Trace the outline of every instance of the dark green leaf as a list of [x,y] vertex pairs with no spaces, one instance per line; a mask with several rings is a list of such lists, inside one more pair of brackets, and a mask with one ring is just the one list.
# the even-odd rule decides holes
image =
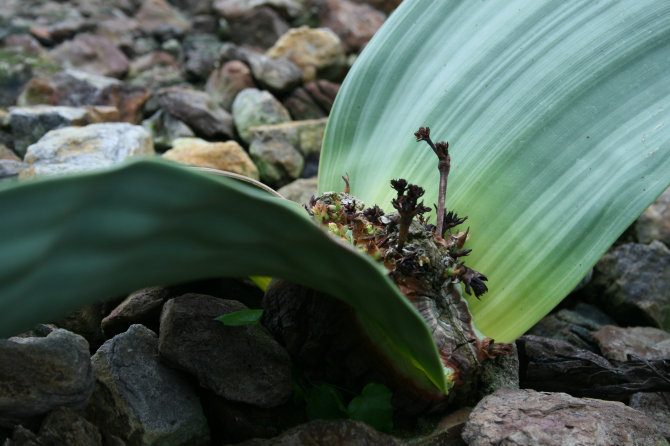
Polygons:
[[386,432],[390,432],[393,427],[393,408],[391,402],[392,394],[390,390],[382,384],[374,383],[369,383],[364,388],[361,394],[352,399],[348,406],[348,411],[350,418],[365,422],[380,431]]
[[326,292],[352,305],[358,318],[396,368],[425,388],[446,390],[444,371],[429,330],[422,318],[386,275],[382,266],[322,231],[299,205],[273,196],[251,185],[215,175],[203,173],[157,159],[135,161],[104,171],[24,182],[0,189],[0,336],[14,335],[37,323],[55,320],[83,306],[148,286],[173,284],[212,277],[256,275],[283,278]]
[[321,419],[330,419],[347,418],[347,411],[345,408],[339,391],[332,386],[327,384],[320,384],[312,389],[306,397],[306,409],[307,415],[310,420]]

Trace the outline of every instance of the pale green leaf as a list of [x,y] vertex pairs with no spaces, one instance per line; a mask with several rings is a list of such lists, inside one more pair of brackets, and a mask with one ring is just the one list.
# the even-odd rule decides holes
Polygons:
[[146,286],[172,284],[210,277],[259,275],[284,278],[328,293],[352,305],[365,328],[380,342],[380,346],[394,365],[422,385],[446,390],[443,368],[428,328],[419,315],[387,277],[382,266],[321,230],[298,205],[271,195],[251,185],[227,178],[199,172],[159,160],[142,160],[105,171],[21,183],[0,189],[0,247],[0,336],[13,335],[39,322],[48,322],[90,303],[121,295]]
[[470,217],[472,253],[465,263],[488,276],[489,294],[469,301],[478,329],[499,341],[512,341],[545,315],[572,289],[623,230],[670,184],[670,2],[662,0],[614,1],[559,1],[515,0],[495,2],[411,0],[403,2],[359,57],[340,91],[328,123],[320,166],[320,191],[339,189],[344,172],[350,175],[352,193],[370,205],[376,203],[388,210],[392,195],[388,180],[401,177],[427,188],[426,204],[436,202],[438,177],[435,154],[423,143],[416,143],[412,134],[421,126],[430,126],[435,140],[449,140],[452,160],[446,206]]

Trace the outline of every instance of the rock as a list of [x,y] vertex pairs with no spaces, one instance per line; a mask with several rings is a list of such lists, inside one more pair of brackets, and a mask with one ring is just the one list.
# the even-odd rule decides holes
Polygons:
[[229,21],[235,20],[255,8],[266,6],[270,7],[278,11],[289,20],[298,19],[305,16],[308,12],[311,2],[310,0],[215,0],[213,7],[215,11]]
[[163,158],[184,164],[218,169],[240,174],[258,180],[259,176],[258,169],[251,159],[238,143],[234,141],[220,142],[208,142],[198,138],[180,138],[174,141],[173,148],[163,154]]
[[335,98],[341,85],[325,80],[319,80],[305,84],[303,87],[299,87],[294,90],[284,99],[283,103],[289,111],[294,120],[313,119],[327,117],[330,112]]
[[614,321],[595,306],[584,303],[578,303],[573,310],[565,308],[560,310],[545,317],[527,332],[527,334],[551,338],[568,342],[577,347],[599,353],[600,351],[595,340],[591,337],[591,332],[599,329],[604,325],[613,325]]
[[359,52],[364,47],[386,20],[386,15],[367,4],[355,3],[348,0],[326,0],[319,14],[319,26],[331,29],[341,40],[346,53]]
[[368,4],[379,10],[383,11],[384,13],[389,14],[399,6],[402,0],[353,0],[357,3],[363,3]]
[[131,157],[154,155],[153,144],[149,135],[142,127],[124,123],[102,123],[93,124],[83,127],[67,127],[50,131],[36,143],[28,147],[25,159],[31,166],[20,173],[22,177],[62,174],[62,173],[86,171],[108,167]]
[[158,102],[163,109],[183,121],[198,134],[211,138],[219,138],[230,139],[234,137],[233,119],[230,114],[214,103],[208,95],[204,92],[178,87],[170,87],[158,91]]
[[128,74],[129,84],[131,85],[144,87],[154,91],[164,87],[176,85],[185,82],[180,66],[176,59],[170,54],[164,51],[153,51],[136,58],[131,62]]
[[288,112],[274,96],[270,92],[249,88],[240,92],[235,99],[233,103],[232,110],[235,126],[240,137],[244,141],[250,143],[250,137],[249,128],[252,127],[267,124],[276,124],[290,121],[290,116]]
[[308,178],[300,178],[278,189],[278,192],[287,199],[300,204],[308,204],[312,196],[317,196],[318,178],[315,176]]
[[[14,106],[21,92],[32,78],[36,76],[51,74],[59,69],[58,63],[45,50],[40,47],[41,51],[31,50],[25,42],[15,45],[9,46],[9,42],[5,41],[3,48],[0,48],[0,107]],[[36,41],[28,36],[29,41],[39,45]],[[17,38],[19,36],[10,36]]]
[[53,322],[59,327],[84,337],[88,343],[90,353],[94,353],[97,349],[105,340],[101,327],[102,316],[102,304],[97,303],[85,306],[59,320]]
[[500,354],[488,361],[483,361],[479,379],[480,384],[477,388],[480,396],[483,397],[492,393],[501,388],[508,388],[519,389],[519,372],[520,368],[518,350],[513,343],[513,351],[509,354]]
[[118,305],[113,309],[111,313],[102,319],[101,323],[101,327],[106,337],[110,337],[125,332],[132,324],[139,324],[149,327],[154,327],[158,332],[160,314],[163,303],[168,295],[168,290],[163,287],[150,287],[136,291],[132,293]]
[[186,137],[194,137],[195,134],[188,125],[183,122],[164,110],[160,109],[148,119],[143,121],[142,125],[150,134],[156,149],[160,151],[164,151],[172,147],[176,139]]
[[15,161],[20,161],[20,158],[10,149],[4,145],[0,145],[0,160]]
[[159,360],[156,334],[142,325],[132,325],[127,331],[105,342],[91,359],[96,376],[96,387],[87,411],[87,418],[102,430],[122,438],[128,446],[137,446],[149,444],[174,445],[209,445],[209,429],[197,396],[187,381],[177,372],[161,364]]
[[[294,121],[279,124],[256,126],[249,129],[251,141],[249,151],[252,158],[258,166],[262,180],[268,184],[277,185],[285,184],[290,181],[299,177],[303,171],[306,159],[314,161],[317,165],[327,119],[316,120]],[[311,173],[316,175],[316,169]]]
[[159,351],[164,360],[196,377],[201,385],[228,400],[250,404],[264,408],[270,408],[286,403],[292,394],[291,373],[291,362],[288,354],[261,325],[227,326],[213,318],[229,313],[248,309],[242,303],[220,299],[205,295],[187,294],[168,301],[164,306],[161,317]]
[[[179,9],[180,10],[185,11],[192,15],[199,14],[206,14],[210,12],[212,5],[212,0],[169,0],[170,4]],[[194,27],[195,31],[200,28]]]
[[91,34],[78,34],[74,39],[66,41],[51,51],[51,55],[65,67],[77,69],[91,73],[105,76],[116,77],[122,77],[127,71],[129,67],[129,62],[126,56],[117,47],[104,37]]
[[254,79],[262,86],[276,93],[283,93],[289,91],[301,82],[302,76],[302,71],[298,66],[289,60],[284,58],[271,58],[259,53],[241,48],[231,44],[223,44],[221,51],[221,62],[236,60],[246,63],[250,68]]
[[223,64],[220,68],[213,71],[209,77],[205,86],[205,90],[217,104],[226,110],[230,111],[234,100],[238,93],[246,88],[255,88],[256,86],[252,78],[250,68],[244,63],[237,60],[232,60]]
[[469,446],[485,446],[501,444],[520,445],[563,445],[592,444],[615,445],[653,445],[668,444],[655,430],[652,422],[641,413],[628,407],[621,403],[584,398],[580,399],[561,393],[538,392],[531,390],[516,390],[503,388],[481,400],[472,412],[461,435]]
[[628,406],[643,413],[652,421],[658,432],[667,439],[670,439],[670,392],[644,393],[640,392],[633,395]]
[[191,24],[180,12],[164,0],[143,0],[135,18],[143,31],[156,37],[163,41],[182,36],[191,30]]
[[93,391],[94,379],[87,343],[83,337],[61,329],[57,329],[45,337],[33,337],[0,339],[0,418],[15,419],[44,414],[60,406],[71,407],[79,410],[84,407]]
[[658,240],[648,245],[633,243],[621,245],[610,250],[601,258],[594,268],[594,277],[585,290],[599,306],[622,325],[654,326],[670,331],[670,249]]
[[9,159],[0,159],[0,180],[8,178],[13,178],[18,176],[22,170],[26,169],[28,166],[27,164],[20,161],[13,160]]
[[640,358],[649,360],[658,359],[670,359],[670,333],[653,327],[629,327],[625,328],[609,325],[605,325],[591,335],[596,339],[604,357],[611,359],[622,361],[626,361],[629,355],[634,355]]
[[39,106],[15,107],[10,109],[10,123],[14,140],[14,148],[19,155],[24,156],[28,146],[36,142],[50,130],[74,125],[80,126],[92,123],[120,121],[119,111],[114,107],[105,106],[93,107],[78,107],[60,106],[38,105]]
[[77,107],[99,105],[116,107],[120,114],[120,119],[125,122],[137,123],[142,114],[142,109],[150,94],[146,88],[128,85],[116,79],[73,70],[66,70],[45,78],[33,78],[27,85],[17,100],[17,104],[21,106],[38,105],[42,104],[72,106]]
[[217,36],[211,34],[199,33],[188,35],[184,38],[182,45],[182,50],[184,59],[183,66],[186,73],[194,81],[206,80],[212,71],[217,67],[219,52],[222,45]]
[[41,446],[38,442],[37,435],[28,429],[25,428],[21,425],[17,425],[14,429],[12,434],[11,441],[7,438],[3,444],[3,446]]
[[[199,14],[195,15],[191,18],[192,28],[197,32],[201,33],[214,34],[220,37],[222,36],[219,33],[219,21],[215,15],[209,14]],[[208,2],[211,0],[201,0],[204,2]],[[226,38],[221,40],[227,40]],[[209,5],[208,8],[209,11]]]
[[304,412],[304,408],[291,402],[274,408],[266,409],[247,404],[231,402],[209,392],[202,392],[201,401],[210,418],[218,421],[212,429],[213,444],[229,444],[236,443],[253,438],[268,438],[276,436],[290,428],[306,421]]
[[521,387],[547,391],[566,392],[576,396],[582,396],[621,401],[626,401],[633,393],[663,391],[670,389],[670,384],[665,376],[670,376],[670,364],[665,360],[652,360],[632,358],[626,361],[608,360],[590,351],[578,348],[566,342],[532,335],[525,335],[517,340],[519,355],[522,359],[523,368],[520,372]]
[[96,25],[95,34],[106,39],[125,54],[133,54],[134,40],[140,36],[141,30],[136,20],[125,16],[106,19],[101,21]]
[[[262,136],[256,136],[252,134],[252,141],[250,145],[249,152],[255,163],[258,167],[261,180],[272,187],[277,187],[285,184],[299,177],[304,167],[304,159],[300,152],[285,140],[281,139],[266,139]],[[252,127],[252,132],[257,127]]]
[[641,243],[648,244],[654,240],[658,240],[666,244],[666,246],[670,246],[670,187],[655,200],[650,207],[645,210],[635,223],[635,229],[638,241]]
[[273,8],[260,6],[247,11],[241,14],[234,19],[230,21],[230,27],[231,41],[236,44],[251,48],[257,48],[263,50],[270,48],[277,40],[278,38],[289,30],[289,25]]
[[361,446],[375,445],[398,446],[405,443],[389,435],[381,433],[364,423],[359,421],[338,419],[339,420],[317,420],[297,426],[272,439],[253,439],[238,444],[238,446],[301,446],[334,445]]
[[181,44],[179,40],[175,38],[171,38],[160,45],[160,48],[164,51],[170,54],[174,57],[181,60],[182,59],[181,48]]
[[[133,40],[132,47],[130,53],[135,55],[137,57],[160,49],[160,45],[157,39],[152,36],[146,36],[144,37],[139,37]],[[132,61],[131,66],[132,68]]]
[[319,78],[323,78],[331,80],[338,80],[342,78],[346,69],[346,56],[339,37],[328,28],[322,28],[314,29],[303,26],[303,27],[291,29],[278,40],[265,54],[270,58],[286,58],[295,63],[302,71],[303,82],[309,82]]
[[50,412],[44,420],[37,436],[37,445],[57,445],[80,446],[102,446],[102,437],[97,427],[92,424],[71,409],[63,407],[60,407]]
[[95,21],[83,17],[55,21],[45,26],[35,25],[31,26],[30,31],[32,35],[45,45],[52,46],[74,37],[78,34],[93,31],[95,27]]

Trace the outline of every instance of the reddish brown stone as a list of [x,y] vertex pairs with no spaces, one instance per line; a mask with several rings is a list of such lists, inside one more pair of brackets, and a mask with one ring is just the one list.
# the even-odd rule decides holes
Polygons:
[[320,26],[329,28],[335,32],[340,38],[345,48],[346,52],[357,52],[362,49],[386,20],[385,14],[364,3],[354,3],[348,0],[327,0],[320,10]]

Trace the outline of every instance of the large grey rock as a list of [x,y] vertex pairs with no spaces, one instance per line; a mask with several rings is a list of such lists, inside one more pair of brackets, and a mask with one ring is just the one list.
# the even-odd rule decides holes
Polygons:
[[219,299],[211,296],[195,294],[187,294],[170,300],[164,305],[161,319],[159,349],[162,357],[170,363],[196,377],[202,386],[227,399],[266,408],[277,406],[287,402],[291,394],[291,362],[288,354],[261,325],[227,326],[213,319],[224,314],[248,309],[237,301]]
[[670,331],[670,249],[658,240],[648,245],[634,243],[626,244],[616,247],[607,252],[594,267],[594,276],[586,290],[606,313],[611,315],[622,325],[654,326]]
[[177,372],[161,364],[159,360],[156,334],[144,326],[132,325],[127,331],[105,342],[91,359],[97,380],[95,391],[88,408],[87,418],[104,431],[118,436],[124,440],[128,446],[155,445],[177,446],[209,445],[209,429],[197,396],[186,380]]
[[220,138],[229,139],[234,136],[233,119],[229,113],[217,105],[205,92],[179,87],[170,87],[158,91],[158,102],[161,107],[184,122],[197,133],[210,138]]
[[639,243],[649,243],[655,240],[661,241],[670,247],[670,187],[658,197],[643,213],[637,220],[635,224],[635,230]]
[[235,126],[241,139],[247,143],[251,141],[249,129],[252,127],[267,124],[274,124],[291,121],[289,113],[277,99],[269,92],[251,88],[249,88],[240,92],[233,103],[232,110]]
[[23,107],[14,107],[10,109],[10,124],[14,138],[14,148],[17,154],[24,156],[28,146],[36,142],[50,130],[70,126],[81,126],[93,123],[120,121],[119,111],[114,107],[105,106],[93,107],[81,107],[38,105]]
[[224,44],[221,49],[221,62],[236,60],[242,61],[249,66],[254,79],[263,87],[268,89],[276,93],[284,93],[292,89],[301,82],[302,76],[302,71],[296,64],[285,58],[271,58],[257,52],[242,48],[232,44]]
[[463,438],[469,446],[518,445],[617,445],[656,446],[668,444],[662,436],[657,433],[651,421],[645,415],[618,402],[607,401],[585,398],[576,398],[564,393],[537,392],[532,390],[515,390],[503,388],[481,400],[473,410],[462,433]]
[[50,131],[36,143],[28,147],[25,159],[31,166],[20,173],[24,177],[31,176],[55,175],[65,173],[86,171],[108,167],[132,157],[149,156],[154,154],[153,144],[149,135],[142,127],[124,123],[101,123],[80,127],[67,127]]
[[0,418],[19,418],[42,414],[61,406],[71,407],[80,409],[84,407],[93,391],[94,375],[88,350],[88,344],[83,337],[62,329],[57,329],[45,337],[8,338],[0,340]]
[[595,332],[592,335],[597,342],[604,357],[613,360],[626,361],[630,355],[649,360],[660,359],[658,360],[670,359],[670,333],[653,327],[628,327],[624,328],[610,325],[605,325]]

